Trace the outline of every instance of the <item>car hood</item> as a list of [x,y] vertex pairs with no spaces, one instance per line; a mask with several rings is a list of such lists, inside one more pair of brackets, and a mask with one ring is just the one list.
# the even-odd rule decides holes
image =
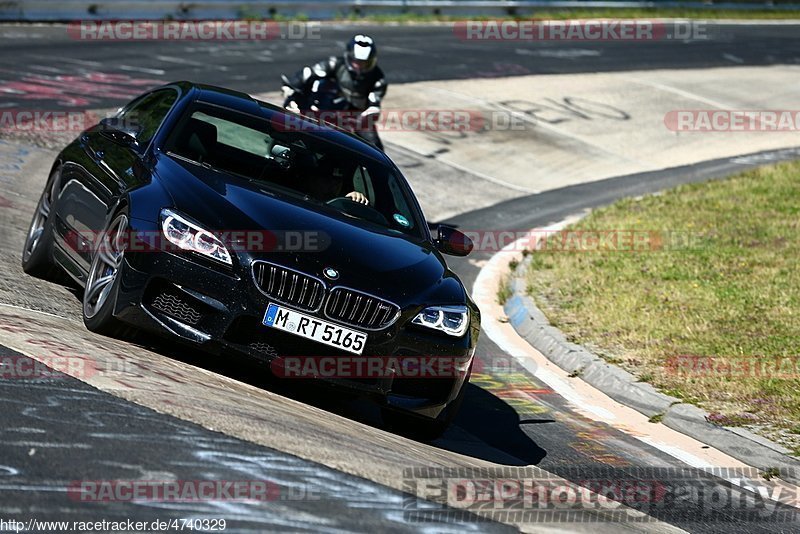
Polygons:
[[[314,205],[273,193],[255,183],[175,160],[162,154],[157,167],[157,174],[174,199],[176,209],[213,231],[238,233],[233,237],[248,239],[250,244],[243,240],[235,253],[243,264],[260,259],[281,264],[321,278],[325,269],[331,267],[340,273],[335,281],[326,280],[329,285],[342,285],[388,298],[402,306],[432,302],[449,303],[464,302],[466,297],[463,287],[431,243],[371,228],[342,216],[318,210]],[[258,235],[264,235],[264,246],[258,246]]]

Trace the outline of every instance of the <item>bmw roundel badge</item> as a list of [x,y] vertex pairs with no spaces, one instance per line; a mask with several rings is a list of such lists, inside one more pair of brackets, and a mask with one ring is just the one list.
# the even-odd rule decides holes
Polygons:
[[333,268],[329,267],[326,267],[323,272],[324,276],[329,279],[334,280],[338,279],[339,275],[339,272]]

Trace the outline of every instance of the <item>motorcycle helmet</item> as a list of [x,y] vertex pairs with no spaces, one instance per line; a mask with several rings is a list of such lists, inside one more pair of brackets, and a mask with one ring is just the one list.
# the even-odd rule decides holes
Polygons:
[[344,59],[347,69],[351,72],[357,75],[361,75],[372,70],[377,64],[377,50],[373,39],[366,35],[360,34],[354,36],[348,43],[345,49]]

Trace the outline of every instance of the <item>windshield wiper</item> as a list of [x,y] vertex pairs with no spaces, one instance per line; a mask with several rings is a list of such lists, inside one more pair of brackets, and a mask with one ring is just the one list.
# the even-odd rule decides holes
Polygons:
[[175,157],[181,160],[201,167],[208,170],[212,170],[217,172],[226,174],[238,177],[243,179],[252,180],[252,177],[243,175],[230,170],[217,167],[214,166],[209,163],[195,160],[167,150],[167,155]]
[[214,169],[209,163],[198,161],[193,159],[171,151],[167,151],[167,155],[171,156],[186,162],[200,166],[207,169]]

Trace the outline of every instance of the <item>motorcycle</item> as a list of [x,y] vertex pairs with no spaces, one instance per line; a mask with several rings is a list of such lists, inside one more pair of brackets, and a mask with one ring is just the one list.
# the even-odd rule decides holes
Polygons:
[[336,126],[357,135],[383,151],[383,145],[378,135],[376,125],[380,112],[379,108],[369,108],[365,111],[360,111],[352,107],[346,98],[342,95],[337,82],[329,78],[315,80],[311,85],[310,90],[305,92],[294,86],[286,75],[281,76],[284,87],[289,89],[289,94],[284,98],[283,107],[287,110],[317,119]]

